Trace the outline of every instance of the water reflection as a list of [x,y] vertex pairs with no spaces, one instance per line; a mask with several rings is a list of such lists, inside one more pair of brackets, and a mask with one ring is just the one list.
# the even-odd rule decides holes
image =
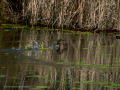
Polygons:
[[[118,39],[112,38],[115,36],[111,34],[110,35],[100,34],[84,34],[73,34],[66,32],[55,31],[31,30],[18,30],[20,31],[12,32],[10,31],[5,33],[3,30],[2,34],[0,31],[0,86],[1,90],[8,90],[18,89],[25,90],[32,89],[30,90],[39,89],[37,90],[45,89],[58,90],[56,89],[63,90],[69,90],[73,89],[84,90],[104,90],[102,89],[111,90],[118,90],[118,88],[120,88],[119,76],[120,52],[120,40]],[[64,49],[62,46],[62,49],[58,48],[60,52],[57,52],[55,47],[56,45],[56,41],[60,39],[64,39],[67,43],[67,49],[63,52],[60,51]],[[28,50],[23,50],[27,47],[34,48],[34,49]],[[46,48],[44,49],[35,49],[40,47],[42,48]],[[20,50],[16,51],[13,49],[18,49]],[[49,47],[53,47],[50,50]],[[13,50],[13,51],[9,51],[9,50]]]

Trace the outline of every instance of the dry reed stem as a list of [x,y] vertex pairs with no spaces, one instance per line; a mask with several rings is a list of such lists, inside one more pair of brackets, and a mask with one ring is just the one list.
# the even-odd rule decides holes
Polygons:
[[[68,0],[33,0],[27,1],[25,0],[25,4],[23,1],[23,17],[27,17],[27,18],[31,24],[38,24],[38,23],[43,25],[52,26],[52,25],[58,27],[68,27],[79,28],[90,29],[94,28],[99,29],[120,29],[120,20],[119,16],[120,10],[119,5],[120,1],[118,0],[113,1],[105,0]],[[9,3],[5,0],[3,0],[6,4],[7,8],[8,6],[8,10],[12,15],[13,13],[13,12],[12,8]]]

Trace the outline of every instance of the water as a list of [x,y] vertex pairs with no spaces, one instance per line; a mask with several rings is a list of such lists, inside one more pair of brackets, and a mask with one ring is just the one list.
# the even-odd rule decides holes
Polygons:
[[[120,41],[119,39],[115,39],[113,34],[103,34],[83,33],[79,33],[73,34],[69,32],[52,31],[44,30],[11,30],[7,31],[1,30],[0,35],[0,90],[35,90],[33,89],[42,90],[118,90],[120,87],[120,78],[119,74],[120,68],[119,69],[120,61]],[[56,45],[56,41],[60,39],[64,39],[67,42],[68,46],[67,50],[63,52],[59,51],[57,51],[55,47]]]

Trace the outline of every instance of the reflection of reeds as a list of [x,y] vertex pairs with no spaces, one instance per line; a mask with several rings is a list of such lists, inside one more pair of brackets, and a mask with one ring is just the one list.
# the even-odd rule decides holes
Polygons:
[[[102,87],[104,86],[110,85],[114,87],[112,90],[118,90],[114,88],[116,87],[117,87],[119,83],[119,70],[115,68],[120,67],[119,62],[120,64],[120,50],[119,45],[120,47],[120,41],[112,38],[110,38],[114,35],[107,35],[99,34],[94,36],[94,35],[87,33],[78,34],[68,35],[60,34],[59,30],[53,33],[52,35],[50,31],[45,31],[27,30],[29,31],[23,30],[20,35],[21,35],[20,41],[19,42],[19,46],[23,46],[27,43],[31,43],[31,40],[39,41],[40,45],[44,42],[44,47],[47,47],[52,44],[57,40],[62,37],[63,39],[64,37],[68,44],[68,50],[64,53],[58,55],[53,48],[53,50],[48,50],[38,51],[38,55],[34,58],[35,57],[31,57],[29,52],[23,53],[22,52],[18,54],[18,53],[9,54],[6,56],[1,56],[4,57],[6,61],[4,63],[2,59],[1,65],[3,66],[0,71],[1,75],[0,74],[1,81],[5,79],[5,83],[4,85],[5,89],[9,87],[6,86],[11,86],[12,89],[14,85],[15,86],[20,86],[20,88],[24,88],[26,86],[31,86],[31,88],[39,86],[47,86],[51,88],[53,89],[51,90],[56,90],[59,88],[60,90],[64,90],[64,88],[72,88],[76,86],[77,86],[84,89],[85,90],[96,90],[101,87],[103,88],[99,90],[102,90],[107,87]],[[0,44],[4,44],[2,43],[5,39],[6,40],[10,41],[12,39],[9,37],[3,37],[5,38],[0,40],[3,40]],[[5,57],[10,57],[7,61]],[[15,59],[14,56],[17,56]],[[2,34],[1,37],[3,36]],[[90,85],[85,85],[88,84]],[[25,89],[20,89],[23,90]]]
[[[64,27],[80,28],[89,29],[95,28],[100,29],[120,29],[119,20],[119,5],[120,1],[118,0],[119,1],[100,0],[96,1],[90,0],[85,1],[83,0],[82,1],[78,0],[56,0],[43,0],[45,1],[39,0],[29,0],[31,1],[26,1],[22,2],[21,6],[23,10],[21,10],[22,15],[21,16],[27,23],[27,21],[30,23],[34,25],[35,24],[40,24],[48,26],[55,26],[63,28]],[[8,2],[7,2],[4,0],[1,2],[1,6],[3,2],[5,3],[5,8],[6,10],[8,9],[7,13],[8,12],[13,14],[14,7],[13,10],[11,6]],[[3,10],[1,13],[2,13],[3,16]],[[0,8],[4,7],[4,6],[2,6]],[[21,18],[17,18],[18,20]]]

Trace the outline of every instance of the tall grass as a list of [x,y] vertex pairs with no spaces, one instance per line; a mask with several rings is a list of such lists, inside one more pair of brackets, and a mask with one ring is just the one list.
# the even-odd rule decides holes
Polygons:
[[[87,29],[94,29],[92,28],[105,30],[108,29],[115,29],[119,30],[120,28],[120,20],[119,16],[120,10],[120,1],[118,0],[81,0],[28,0],[23,0],[22,5],[23,9],[21,13],[23,18],[27,18],[22,20],[28,20],[30,24],[34,24],[32,25],[39,24],[49,26],[54,26],[62,28],[66,27],[67,28],[73,28],[82,29],[80,28]],[[10,5],[6,3],[6,7],[8,5]],[[9,7],[9,8],[11,11],[13,10]],[[4,2],[6,1],[4,0],[3,0]],[[19,21],[19,18],[18,19]]]
[[2,0],[0,3],[0,16],[3,17],[4,20],[12,20],[12,18],[11,18],[13,15],[13,10],[10,4],[8,4],[10,3],[5,0]]

